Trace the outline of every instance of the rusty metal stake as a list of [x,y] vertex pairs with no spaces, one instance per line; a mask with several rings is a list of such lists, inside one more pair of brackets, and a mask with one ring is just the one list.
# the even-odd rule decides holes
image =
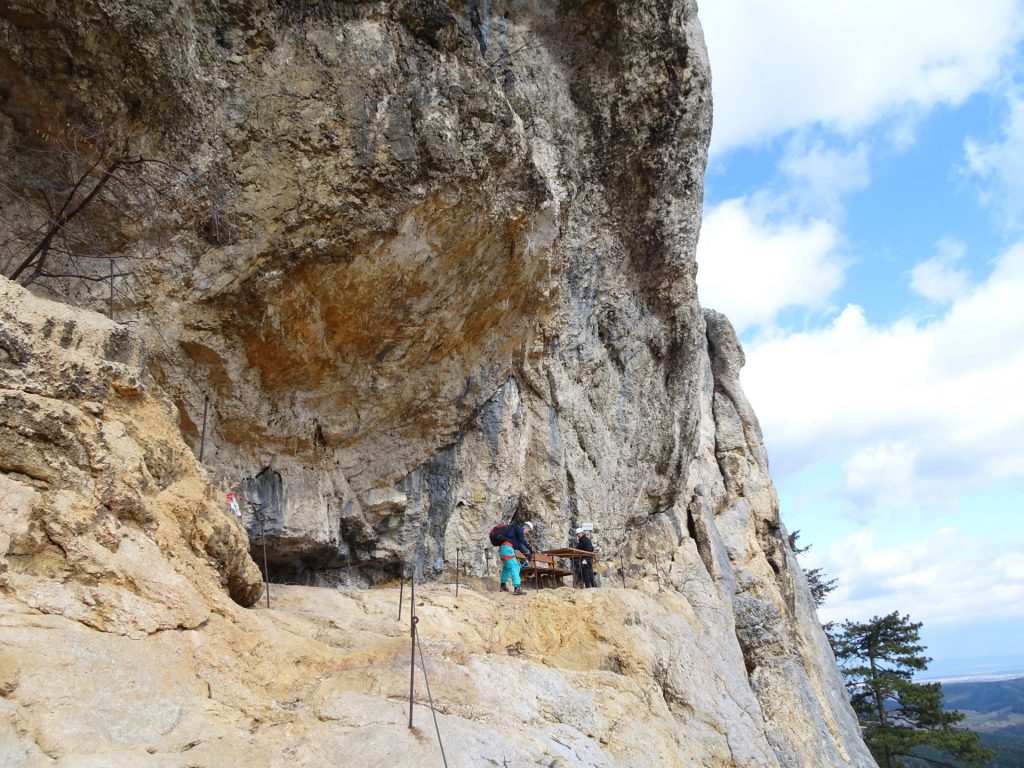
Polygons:
[[203,458],[205,443],[205,436],[207,421],[209,398],[209,394],[204,394],[204,409],[202,426],[200,450],[199,455],[199,461],[202,462]]
[[109,265],[109,309],[108,311],[109,317],[112,321],[114,314],[114,260],[110,258]]
[[399,604],[398,621],[401,621],[402,607],[404,584],[405,578],[403,574],[400,578],[400,595]]
[[620,572],[622,580],[623,588],[626,588],[625,569],[623,557],[620,553]]
[[257,518],[260,524],[264,566],[264,572],[265,580],[267,609],[271,607],[270,599],[269,578],[269,572],[266,545],[265,523],[261,505],[254,502],[249,502],[254,514]]
[[460,561],[460,548],[457,547],[456,552],[456,588],[455,595],[457,599],[459,592]]
[[269,585],[269,569],[267,560],[266,541],[265,529],[261,518],[261,533],[265,576],[266,584],[266,598],[267,608],[270,609],[271,605],[271,601]]
[[415,575],[413,572],[410,577],[411,592],[410,607],[411,618],[410,623],[411,645],[410,678],[409,711],[409,728],[413,729],[413,713],[415,666],[416,644],[416,625],[418,620],[415,614]]

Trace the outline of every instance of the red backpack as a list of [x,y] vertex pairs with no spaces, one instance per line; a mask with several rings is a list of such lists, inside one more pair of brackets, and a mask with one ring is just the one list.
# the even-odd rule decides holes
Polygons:
[[498,524],[491,529],[489,533],[490,541],[492,545],[497,547],[502,545],[507,539],[509,526],[505,524]]

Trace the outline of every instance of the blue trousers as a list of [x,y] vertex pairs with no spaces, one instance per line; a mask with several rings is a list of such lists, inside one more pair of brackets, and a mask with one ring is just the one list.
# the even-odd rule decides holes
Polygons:
[[499,557],[513,556],[509,559],[503,561],[503,566],[500,580],[503,585],[511,577],[513,587],[518,587],[521,585],[520,568],[519,562],[515,556],[515,551],[511,546],[503,545],[499,549]]

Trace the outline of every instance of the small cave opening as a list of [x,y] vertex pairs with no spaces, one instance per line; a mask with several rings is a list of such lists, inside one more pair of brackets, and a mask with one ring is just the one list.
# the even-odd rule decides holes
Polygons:
[[393,553],[370,553],[369,549],[363,551],[346,544],[341,546],[328,544],[312,547],[308,541],[296,541],[268,535],[266,541],[266,554],[264,560],[264,541],[258,536],[250,540],[249,552],[264,578],[272,584],[324,587],[350,587],[367,588],[395,582],[408,575],[410,566]]

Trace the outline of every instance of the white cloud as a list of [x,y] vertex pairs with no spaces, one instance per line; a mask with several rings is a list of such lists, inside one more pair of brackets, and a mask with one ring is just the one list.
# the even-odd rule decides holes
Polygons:
[[826,576],[837,579],[837,587],[818,614],[823,621],[865,620],[897,610],[926,625],[998,618],[1024,618],[1024,557],[1006,553],[1006,548],[1014,543],[984,541],[963,530],[944,528],[915,543],[887,548],[878,545],[878,533],[872,529],[865,529],[828,548],[819,559],[808,557],[810,567],[822,567]]
[[965,151],[969,168],[988,183],[982,200],[993,205],[1003,214],[1007,228],[1014,228],[1024,225],[1024,100],[1010,96],[1009,101],[1009,115],[1003,127],[1003,136],[1001,140],[993,143],[984,143],[971,139],[965,140]]
[[963,294],[967,287],[968,281],[967,273],[955,265],[964,258],[966,248],[963,243],[953,238],[946,238],[939,242],[937,255],[932,258],[916,264],[910,271],[912,290],[922,296],[938,303],[947,303]]
[[923,112],[938,104],[958,104],[994,76],[1002,58],[1008,55],[1023,33],[1021,0],[867,0],[828,2],[809,0],[716,0],[700,4],[700,13],[711,60],[715,105],[713,148],[716,153],[766,140],[803,125],[822,123],[846,132],[865,127],[883,118]]
[[830,223],[820,219],[803,222],[776,222],[769,212],[772,204],[750,198],[737,198],[722,203],[705,212],[697,251],[699,292],[702,305],[724,312],[740,332],[751,325],[770,322],[782,309],[795,306],[821,308],[842,282],[843,265],[836,253],[838,233]]
[[828,146],[820,139],[810,143],[801,135],[790,141],[785,154],[779,165],[779,169],[788,182],[789,190],[800,210],[819,215],[823,214],[835,219],[841,212],[842,196],[866,188],[870,181],[867,144],[861,142],[848,151],[838,147]]
[[1003,580],[1008,581],[1019,581],[1024,582],[1024,554],[1020,553],[1010,553],[998,557],[995,562],[995,569],[1000,573]]
[[764,339],[748,345],[743,385],[761,421],[773,470],[789,471],[821,460],[846,461],[844,490],[851,505],[871,502],[897,505],[911,498],[922,504],[946,504],[951,494],[997,480],[1024,477],[1024,300],[1024,246],[1022,242],[1001,256],[987,280],[958,298],[940,318],[927,322],[902,320],[889,326],[871,325],[860,308],[850,305],[827,328]]
[[854,456],[843,463],[845,489],[849,498],[862,503],[861,507],[878,505],[895,506],[906,506],[914,497],[908,493],[912,486],[911,480],[918,452],[914,446],[903,442],[882,441],[862,447]]

